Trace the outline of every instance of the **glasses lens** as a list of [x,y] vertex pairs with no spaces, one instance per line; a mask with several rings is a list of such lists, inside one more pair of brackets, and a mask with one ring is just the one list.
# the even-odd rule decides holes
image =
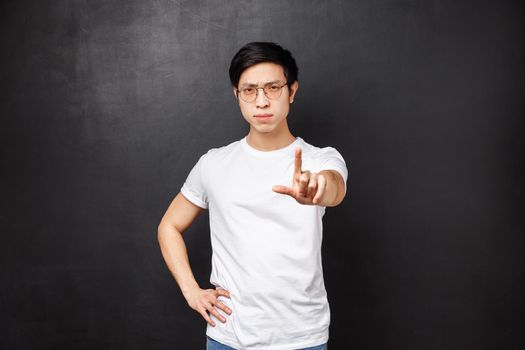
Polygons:
[[252,102],[256,100],[257,92],[256,88],[252,87],[247,87],[240,89],[240,96],[244,101],[248,102]]
[[280,85],[276,83],[272,83],[265,86],[264,89],[266,96],[270,99],[275,99],[281,96],[281,87]]

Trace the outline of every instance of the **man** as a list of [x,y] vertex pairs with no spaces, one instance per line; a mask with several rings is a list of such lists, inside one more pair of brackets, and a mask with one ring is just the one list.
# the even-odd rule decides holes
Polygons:
[[[333,147],[318,148],[291,134],[287,122],[288,111],[298,91],[297,64],[289,51],[274,43],[252,42],[242,47],[232,59],[229,72],[234,94],[244,118],[249,123],[249,132],[245,137],[222,147],[211,149],[200,157],[159,224],[158,235],[162,254],[190,307],[198,312],[207,322],[207,349],[253,349],[276,350],[305,349],[327,349],[330,315],[321,262],[322,218],[326,208],[339,205],[346,194],[347,169],[344,159]],[[182,234],[204,209],[209,209],[212,252],[212,270],[210,280],[216,289],[201,289],[192,274]]]

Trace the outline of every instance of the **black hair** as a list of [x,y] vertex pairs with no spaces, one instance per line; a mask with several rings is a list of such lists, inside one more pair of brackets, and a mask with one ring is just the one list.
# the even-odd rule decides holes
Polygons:
[[250,42],[245,45],[236,53],[231,62],[229,70],[230,81],[233,87],[237,87],[242,72],[248,68],[258,63],[269,62],[277,64],[283,67],[284,73],[289,87],[298,79],[298,68],[295,60],[290,51],[284,49],[278,44],[271,42]]

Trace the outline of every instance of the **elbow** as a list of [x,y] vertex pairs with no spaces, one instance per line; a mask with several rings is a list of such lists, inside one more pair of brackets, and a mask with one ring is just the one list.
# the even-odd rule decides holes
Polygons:
[[161,242],[162,244],[163,230],[163,225],[161,224],[159,224],[157,230],[157,238],[160,244]]
[[169,224],[169,223],[162,222],[158,225],[157,230],[157,238],[159,242],[159,243],[163,243],[167,236],[174,234],[181,234],[174,225]]
[[161,243],[162,243],[167,233],[168,229],[166,225],[166,224],[161,222],[158,226],[157,229],[157,238],[160,244]]

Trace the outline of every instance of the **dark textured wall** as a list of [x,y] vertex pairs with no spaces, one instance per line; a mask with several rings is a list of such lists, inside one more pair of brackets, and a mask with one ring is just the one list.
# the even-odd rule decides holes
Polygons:
[[[524,68],[524,8],[519,1],[344,1],[74,1],[5,1],[0,5],[1,139],[0,285],[1,349],[204,349],[206,321],[188,306],[161,258],[156,233],[158,222],[200,155],[210,149],[242,138],[248,130],[231,93],[227,72],[231,57],[246,41],[276,41],[293,52],[300,68],[300,88],[289,118],[291,132],[318,146],[334,146],[344,155],[350,172],[349,195],[339,207],[326,209],[323,253],[325,276],[332,313],[329,347],[335,349],[525,349],[525,255]],[[199,217],[185,235],[194,272],[202,287],[209,287],[210,251],[207,213]]]

